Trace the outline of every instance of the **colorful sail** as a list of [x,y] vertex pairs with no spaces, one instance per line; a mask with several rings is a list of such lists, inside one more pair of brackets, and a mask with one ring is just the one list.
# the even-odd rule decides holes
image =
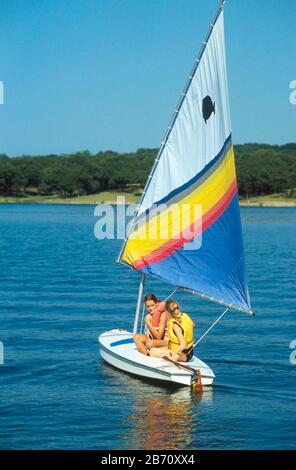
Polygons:
[[175,286],[192,291],[225,305],[247,311],[251,310],[247,284],[233,147],[232,143],[225,57],[223,12],[221,8],[188,83],[148,180],[134,223],[121,253],[120,261],[144,273],[158,278]]

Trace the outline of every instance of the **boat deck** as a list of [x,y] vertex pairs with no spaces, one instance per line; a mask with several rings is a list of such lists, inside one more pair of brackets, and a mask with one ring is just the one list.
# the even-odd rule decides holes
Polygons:
[[[179,383],[185,385],[191,385],[192,373],[175,365],[169,363],[162,359],[146,356],[138,352],[133,340],[133,333],[123,330],[118,329],[106,332],[99,336],[100,350],[100,354],[104,360],[115,367],[130,373],[144,377]],[[203,385],[211,385],[215,376],[212,370],[203,362],[195,356],[185,365],[201,371]]]

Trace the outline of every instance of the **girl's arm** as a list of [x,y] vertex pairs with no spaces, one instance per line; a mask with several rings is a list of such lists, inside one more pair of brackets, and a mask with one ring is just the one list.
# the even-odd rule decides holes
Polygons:
[[[158,330],[152,326],[151,322],[151,318],[150,314],[148,319],[148,315],[145,319],[145,322],[153,338],[157,339],[161,339],[163,338],[166,324],[166,315],[164,311],[161,315],[159,324],[159,328]],[[147,322],[146,320],[147,318]]]
[[159,323],[159,329],[155,331],[157,336],[154,337],[157,339],[161,339],[164,337],[165,329],[167,321],[167,316],[165,310],[161,315]]

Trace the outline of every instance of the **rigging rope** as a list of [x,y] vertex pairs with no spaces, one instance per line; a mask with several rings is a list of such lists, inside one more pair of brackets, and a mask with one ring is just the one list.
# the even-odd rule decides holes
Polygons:
[[203,339],[211,330],[220,320],[229,310],[229,308],[227,308],[219,317],[206,331],[193,346],[194,347],[196,347]]

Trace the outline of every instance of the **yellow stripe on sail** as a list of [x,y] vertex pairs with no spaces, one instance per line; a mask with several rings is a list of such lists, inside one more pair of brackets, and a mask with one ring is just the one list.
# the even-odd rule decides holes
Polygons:
[[178,237],[181,231],[188,227],[198,220],[212,208],[223,196],[229,188],[236,176],[235,171],[233,146],[231,146],[222,162],[214,172],[196,189],[174,204],[161,212],[161,206],[158,213],[148,221],[138,228],[133,231],[127,242],[123,256],[123,260],[130,264],[134,261],[143,257],[162,246],[165,242]]

